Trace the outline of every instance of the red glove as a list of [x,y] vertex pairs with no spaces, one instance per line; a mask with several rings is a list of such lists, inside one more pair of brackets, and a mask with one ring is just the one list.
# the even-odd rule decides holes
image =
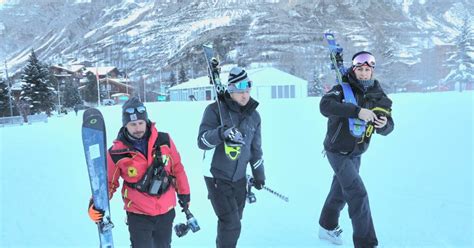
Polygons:
[[91,220],[97,223],[102,221],[105,211],[100,209],[95,208],[92,198],[89,203],[89,206],[88,213]]

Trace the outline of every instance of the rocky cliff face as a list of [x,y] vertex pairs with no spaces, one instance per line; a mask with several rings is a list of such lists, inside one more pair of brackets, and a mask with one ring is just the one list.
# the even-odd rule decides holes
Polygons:
[[471,1],[388,0],[294,1],[265,0],[213,0],[209,1],[99,0],[57,1],[8,0],[0,10],[0,58],[6,58],[10,67],[17,71],[23,66],[31,48],[35,49],[40,59],[53,63],[66,63],[86,61],[117,66],[134,77],[145,76],[154,80],[172,71],[177,71],[181,65],[187,69],[189,76],[205,75],[200,45],[204,43],[213,43],[223,62],[248,66],[271,65],[310,80],[316,75],[327,75],[325,81],[333,78],[328,66],[328,55],[322,39],[324,31],[334,32],[345,51],[347,62],[352,54],[360,50],[371,50],[378,59],[377,69],[381,78],[389,83],[402,83],[413,79],[436,82],[436,78],[423,79],[418,70],[439,71],[440,63],[432,63],[434,59],[444,59],[439,47],[447,51],[454,49],[450,45],[458,33],[468,9],[474,9]]

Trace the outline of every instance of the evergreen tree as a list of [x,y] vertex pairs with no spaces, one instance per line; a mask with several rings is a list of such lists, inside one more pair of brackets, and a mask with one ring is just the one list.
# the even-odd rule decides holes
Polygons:
[[[474,75],[472,72],[474,69],[474,60],[472,56],[474,53],[474,38],[473,27],[469,16],[466,16],[463,21],[463,25],[460,27],[459,34],[454,40],[454,44],[455,48],[449,55],[450,55],[446,62],[446,66],[451,69],[449,73],[444,79],[445,83],[450,84],[454,84],[459,83],[460,85],[459,90],[462,90],[467,84],[473,84],[474,80]],[[470,86],[472,89],[472,85]]]
[[63,98],[63,105],[66,107],[71,108],[78,104],[82,104],[82,100],[81,100],[78,88],[75,86],[73,82],[69,81],[68,81],[65,86]]
[[4,117],[6,116],[10,116],[10,109],[9,92],[8,94],[9,89],[6,80],[0,79],[0,116]]
[[221,37],[217,37],[219,38],[214,39],[213,44],[214,51],[216,52],[218,58],[224,62],[226,57],[230,50],[231,46],[230,42],[228,42]]
[[84,90],[84,98],[86,102],[92,103],[96,103],[98,99],[97,88],[97,79],[94,73],[90,72],[88,72],[86,76],[87,78],[87,82],[86,86]]
[[320,80],[319,73],[316,71],[314,71],[313,76],[313,78],[308,85],[308,96],[321,96],[325,93],[324,92],[321,79]]
[[177,82],[175,73],[173,72],[175,71],[171,71],[169,78],[169,82],[171,87],[175,85],[176,85]]
[[33,49],[29,58],[28,63],[23,70],[22,76],[22,80],[24,83],[20,97],[20,100],[24,101],[29,105],[31,114],[35,114],[44,111],[49,117],[54,107],[54,96],[55,98],[54,88],[50,84],[49,80],[50,74],[48,69],[46,65],[41,64],[37,58]]
[[184,66],[181,65],[180,68],[178,78],[178,84],[184,83],[184,82],[188,81],[188,80],[185,69],[184,70]]

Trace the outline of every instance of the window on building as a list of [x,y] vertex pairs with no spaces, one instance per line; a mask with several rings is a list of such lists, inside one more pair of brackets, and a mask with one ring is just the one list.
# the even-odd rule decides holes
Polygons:
[[282,86],[284,87],[284,94],[283,98],[289,98],[289,85]]
[[278,87],[278,98],[282,98],[283,97],[283,93],[284,87],[280,85]]
[[295,85],[291,85],[290,88],[290,98],[295,98]]

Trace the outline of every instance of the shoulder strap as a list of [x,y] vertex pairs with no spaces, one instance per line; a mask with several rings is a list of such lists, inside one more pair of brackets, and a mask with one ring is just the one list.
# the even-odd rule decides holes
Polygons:
[[161,156],[161,152],[160,148],[162,145],[166,145],[170,147],[170,141],[169,134],[165,132],[158,132],[158,136],[156,140],[155,141],[154,146],[153,146],[157,153],[159,153],[160,154],[156,154]]
[[[357,118],[350,118],[348,119],[349,123],[349,128],[351,135],[358,138],[362,136],[365,132],[366,125],[365,121],[363,121]],[[345,102],[354,104],[354,105],[358,106],[357,102],[351,87],[350,87],[349,83],[342,82],[341,84],[343,91]]]
[[164,164],[162,160],[162,156],[161,147],[163,145],[168,145],[166,146],[170,147],[170,141],[169,134],[164,132],[158,132],[158,136],[156,140],[155,141],[153,148],[154,156],[162,167]]

